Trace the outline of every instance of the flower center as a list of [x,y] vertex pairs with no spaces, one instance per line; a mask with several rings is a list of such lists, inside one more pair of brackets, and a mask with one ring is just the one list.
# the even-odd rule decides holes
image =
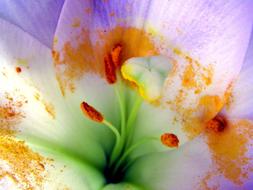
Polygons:
[[[178,147],[179,141],[176,135],[167,133],[163,134],[161,137],[157,136],[149,136],[141,138],[133,143],[133,139],[132,139],[135,127],[135,123],[140,107],[145,100],[151,103],[158,101],[162,94],[163,85],[168,73],[171,69],[171,65],[165,56],[136,57],[129,59],[122,64],[120,61],[120,57],[122,49],[122,45],[118,44],[104,58],[105,76],[108,83],[113,85],[120,112],[120,126],[117,126],[106,119],[103,114],[87,103],[82,101],[81,105],[81,109],[85,116],[94,121],[102,124],[106,126],[111,130],[115,137],[115,142],[111,152],[108,158],[107,164],[104,170],[104,173],[107,183],[117,183],[123,180],[125,172],[134,160],[130,160],[130,156],[132,152],[146,143],[153,141],[161,141],[164,146],[171,147]],[[130,108],[129,106],[129,100],[128,93],[129,89],[135,95],[134,102]],[[137,91],[134,90],[137,86]]]

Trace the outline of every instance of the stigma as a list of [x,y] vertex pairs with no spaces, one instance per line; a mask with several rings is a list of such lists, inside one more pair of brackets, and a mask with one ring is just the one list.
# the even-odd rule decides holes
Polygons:
[[179,141],[178,137],[174,134],[170,133],[163,133],[165,134],[161,135],[161,142],[166,146],[171,148],[176,147],[180,146],[179,145]]
[[163,56],[150,56],[148,57],[135,57],[128,60],[124,63],[123,64],[121,68],[121,73],[124,79],[125,79],[133,83],[138,87],[138,91],[140,95],[141,96],[146,100],[150,102],[154,102],[156,101],[161,97],[164,84],[169,72],[171,71],[172,67],[167,57]]

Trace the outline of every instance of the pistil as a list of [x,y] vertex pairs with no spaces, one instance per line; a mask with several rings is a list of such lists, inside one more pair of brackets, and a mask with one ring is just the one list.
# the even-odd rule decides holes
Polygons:
[[[135,126],[135,122],[142,104],[146,99],[148,103],[152,103],[160,98],[165,79],[168,73],[171,69],[171,65],[164,56],[156,56],[140,58],[134,58],[129,61],[129,60],[122,64],[121,61],[122,46],[118,43],[104,58],[105,76],[108,83],[113,86],[119,107],[120,115],[120,126],[116,126],[104,118],[104,115],[86,102],[81,102],[81,109],[85,116],[94,121],[105,125],[111,130],[115,137],[115,143],[113,147],[104,172],[108,183],[114,182],[118,182],[124,175],[125,170],[130,166],[132,162],[128,160],[133,151],[147,143],[154,141],[160,142],[160,139],[164,145],[173,148],[178,146],[179,141],[176,135],[165,133],[161,138],[157,137],[145,137],[133,143],[133,137]],[[135,96],[127,96],[126,92],[128,89],[132,90]],[[134,97],[132,108],[127,107],[131,97]],[[133,82],[138,87],[138,91],[133,90],[130,82]],[[128,113],[126,112],[130,109]]]
[[116,138],[116,140],[114,148],[112,154],[111,160],[114,160],[117,155],[117,152],[119,152],[121,140],[121,136],[119,132],[115,126],[110,122],[106,120],[102,114],[92,106],[85,102],[82,102],[80,106],[82,111],[86,117],[87,116],[90,119],[94,121],[99,123],[103,123],[105,125],[112,131]]

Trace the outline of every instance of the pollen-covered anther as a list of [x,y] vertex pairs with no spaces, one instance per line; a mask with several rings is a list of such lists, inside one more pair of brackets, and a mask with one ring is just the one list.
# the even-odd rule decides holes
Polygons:
[[23,70],[19,67],[16,67],[15,69],[17,73],[21,73],[22,71]]
[[105,72],[106,78],[109,84],[114,84],[117,80],[117,74],[116,76],[117,68],[118,70],[121,66],[121,59],[122,45],[118,44],[108,53],[108,54],[104,56],[104,60]]
[[116,68],[112,60],[112,58],[110,54],[108,56],[107,54],[104,58],[104,62],[105,72],[106,80],[107,80],[109,84],[113,84],[115,83],[117,79],[116,74]]
[[111,54],[112,62],[113,62],[116,68],[120,68],[122,63],[121,62],[122,45],[118,44],[112,49]]
[[223,130],[226,128],[227,124],[227,122],[224,116],[217,115],[216,117],[211,120],[207,122],[206,127],[207,130],[213,131],[218,133],[219,132],[225,131]]
[[179,143],[179,139],[178,138],[175,134],[169,133],[163,133],[165,134],[161,135],[161,141],[164,145],[172,148],[173,147],[178,147]]
[[87,117],[96,122],[103,122],[104,119],[102,114],[93,107],[88,104],[89,103],[83,102],[82,102],[80,106],[82,111]]

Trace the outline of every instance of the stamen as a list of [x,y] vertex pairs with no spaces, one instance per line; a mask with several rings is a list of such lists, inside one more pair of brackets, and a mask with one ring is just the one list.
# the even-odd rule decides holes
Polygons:
[[110,54],[108,56],[107,54],[104,58],[105,74],[107,80],[109,84],[114,84],[116,81],[117,80],[116,75],[116,68],[112,60],[112,58]]
[[113,62],[116,68],[120,68],[122,63],[121,62],[120,58],[121,59],[120,55],[121,56],[122,49],[122,45],[118,44],[113,48],[113,49],[111,53],[112,62]]
[[82,102],[80,106],[82,111],[87,117],[96,122],[101,122],[99,123],[103,122],[104,119],[102,114],[93,107],[88,104],[89,103],[83,102]]
[[152,141],[157,141],[160,139],[156,137],[147,137],[142,139],[141,140],[134,144],[132,146],[125,150],[124,154],[122,156],[118,161],[114,169],[114,171],[115,173],[120,166],[130,154],[132,152],[139,147],[144,144]]
[[104,126],[105,125],[113,132],[116,138],[116,140],[111,156],[109,165],[111,166],[114,162],[121,150],[121,136],[116,127],[114,126],[109,122],[105,120],[103,122]]
[[105,72],[106,78],[109,84],[113,84],[115,83],[117,79],[116,72],[119,67],[120,69],[121,63],[120,57],[122,50],[122,45],[118,44],[112,49],[112,51],[111,52],[107,54],[104,58]]
[[116,158],[116,157],[120,151],[121,146],[120,141],[121,143],[121,136],[119,132],[116,127],[105,119],[104,118],[102,114],[93,107],[88,104],[89,103],[83,102],[82,102],[80,106],[82,111],[87,117],[96,122],[102,123],[108,127],[113,133],[115,135],[116,139],[112,154],[111,159],[111,164]]
[[16,71],[17,73],[21,73],[22,71],[23,70],[19,67],[16,67]]
[[225,117],[221,116],[222,115],[217,115],[217,116],[208,122],[207,121],[206,127],[207,129],[218,133],[219,132],[225,131],[223,130],[225,129],[227,125],[227,121],[226,121]]
[[130,135],[133,133],[134,127],[134,123],[136,120],[138,113],[139,110],[142,104],[142,98],[139,96],[136,97],[136,98],[133,106],[127,121],[126,130],[127,130],[126,132],[128,139],[127,137],[126,147],[130,146],[133,136],[134,135]]
[[179,144],[179,140],[177,136],[171,133],[163,133],[165,134],[161,135],[161,141],[165,146],[172,147],[178,147]]

